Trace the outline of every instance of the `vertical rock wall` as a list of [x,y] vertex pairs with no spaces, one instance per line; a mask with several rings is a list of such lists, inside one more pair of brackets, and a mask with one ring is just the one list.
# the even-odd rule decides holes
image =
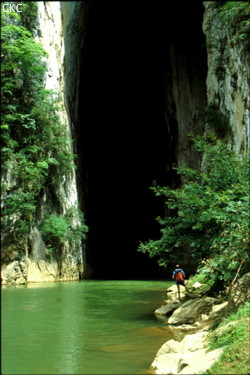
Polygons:
[[[40,28],[42,32],[42,36],[39,40],[48,54],[48,70],[46,80],[46,88],[55,90],[61,94],[61,107],[60,116],[62,121],[67,128],[68,138],[72,141],[71,129],[65,105],[65,93],[64,89],[65,75],[64,63],[65,53],[65,47],[63,31],[63,23],[61,5],[60,1],[52,2],[39,2],[39,12]],[[86,266],[81,241],[74,243],[65,242],[62,250],[62,254],[60,263],[60,280],[76,280],[84,276]],[[60,205],[62,214],[65,214],[67,210],[72,209],[78,210],[78,196],[76,186],[76,176],[74,172],[59,177],[55,192]],[[80,224],[80,220],[75,212],[73,220],[75,225]],[[74,77],[71,77],[71,81],[74,81]],[[73,144],[70,145],[73,149]]]
[[[59,259],[49,258],[47,250],[43,239],[36,225],[31,230],[28,241],[28,246],[25,257],[20,260],[15,260],[11,261],[7,264],[2,265],[2,271],[1,276],[3,284],[23,284],[33,282],[39,282],[77,280],[84,275],[86,268],[82,246],[82,241],[64,241],[60,249],[61,253]],[[54,90],[59,93],[61,102],[59,115],[62,122],[67,129],[69,139],[72,139],[70,128],[64,102],[64,44],[61,9],[60,2],[57,1],[53,2],[38,2],[38,16],[40,33],[36,40],[41,43],[48,54],[46,61],[48,68],[45,81],[45,88]],[[78,214],[78,201],[75,172],[54,176],[53,186],[45,187],[39,202],[37,203],[40,221],[47,212],[56,213],[60,212],[63,217],[68,210],[72,210],[72,217],[73,225],[77,226],[81,224]],[[11,186],[16,184],[14,177],[8,171],[5,182]]]
[[[172,161],[181,166],[195,168],[199,168],[200,164],[200,156],[195,150],[190,141],[189,133],[203,134],[205,129],[204,122],[205,116],[204,116],[207,103],[206,90],[207,58],[205,44],[205,36],[201,28],[204,11],[203,5],[192,1],[185,3],[173,3],[169,4],[166,15],[167,34],[165,38],[164,48],[167,49],[165,88],[166,86],[166,108],[165,112],[166,124],[170,141],[170,147],[172,154]],[[175,181],[170,181],[171,185],[176,186]]]
[[[204,60],[200,60],[198,54],[191,57],[187,56],[183,52],[181,45],[170,43],[169,55],[171,71],[171,79],[172,83],[171,92],[171,99],[175,109],[174,115],[177,129],[176,130],[172,129],[172,135],[177,137],[172,141],[176,143],[175,156],[178,165],[193,168],[198,168],[200,163],[199,156],[192,146],[189,137],[189,133],[199,134],[203,134],[204,130],[204,113],[206,106],[206,94]],[[168,117],[171,110],[169,112],[169,103],[167,100],[166,117]],[[197,51],[199,47],[197,44]]]
[[208,71],[206,83],[207,85],[207,97],[208,105],[211,104],[218,108],[219,111],[228,118],[231,130],[228,138],[228,142],[237,154],[246,152],[249,147],[249,125],[250,121],[249,114],[250,103],[249,88],[249,52],[244,41],[236,38],[241,23],[235,18],[230,25],[230,20],[222,19],[217,2],[205,1],[203,4],[205,9],[203,25],[203,29],[206,36],[206,41],[208,57]]

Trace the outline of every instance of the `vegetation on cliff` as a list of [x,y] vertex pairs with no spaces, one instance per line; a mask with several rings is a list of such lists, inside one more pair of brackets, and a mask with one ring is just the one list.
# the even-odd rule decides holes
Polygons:
[[172,189],[168,187],[155,185],[151,188],[157,196],[163,196],[166,204],[166,217],[156,219],[162,226],[160,239],[141,243],[138,250],[147,254],[151,257],[157,257],[159,264],[163,266],[176,262],[180,259],[188,258],[189,262],[199,266],[198,272],[202,281],[212,286],[219,281],[221,285],[229,286],[233,279],[237,270],[242,262],[242,272],[246,271],[249,265],[248,251],[249,239],[249,161],[247,157],[237,155],[222,141],[211,134],[207,136],[192,136],[196,149],[204,155],[202,169],[197,170],[181,167],[174,167],[183,180],[183,185],[177,189]]
[[219,12],[219,16],[223,24],[226,25],[227,29],[230,30],[232,36],[232,43],[235,44],[240,43],[242,48],[246,50],[249,48],[250,34],[250,5],[248,1],[218,1],[213,4],[218,8]]
[[[74,157],[65,125],[61,121],[59,116],[60,98],[57,93],[44,89],[44,82],[46,71],[46,53],[40,44],[34,40],[34,35],[38,32],[35,28],[37,24],[37,4],[33,2],[22,4],[26,7],[20,15],[14,12],[2,13],[1,28],[2,55],[1,78],[2,115],[1,124],[2,168],[3,172],[2,195],[2,224],[3,242],[2,261],[7,262],[12,259],[21,258],[26,252],[28,248],[28,235],[32,227],[39,224],[43,219],[50,223],[50,231],[54,232],[53,244],[56,249],[56,240],[60,237],[60,241],[69,237],[69,230],[75,240],[85,236],[87,227],[83,224],[76,228],[72,222],[71,213],[67,215],[47,209],[43,218],[39,209],[43,193],[47,191],[53,191],[53,187],[57,186],[60,176],[70,175],[75,168]],[[43,224],[44,240],[51,245],[51,237]],[[61,221],[65,221],[65,226],[57,225]]]

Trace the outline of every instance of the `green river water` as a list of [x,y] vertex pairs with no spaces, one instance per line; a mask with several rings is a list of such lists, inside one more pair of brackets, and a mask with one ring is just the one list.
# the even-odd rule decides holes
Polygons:
[[43,284],[30,284],[26,286],[2,286],[2,374],[135,374],[150,374],[149,368],[158,350],[163,343],[172,337],[163,322],[155,317],[154,310],[160,306],[166,297],[166,289],[173,283],[164,281],[124,281],[112,280],[106,281],[84,280],[80,282],[47,283]]

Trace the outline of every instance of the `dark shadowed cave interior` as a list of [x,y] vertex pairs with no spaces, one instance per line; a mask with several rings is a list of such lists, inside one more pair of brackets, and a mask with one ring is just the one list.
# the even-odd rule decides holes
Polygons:
[[171,277],[167,270],[160,269],[155,260],[149,259],[147,255],[137,252],[139,241],[158,238],[160,233],[155,217],[164,214],[164,204],[161,198],[157,198],[149,188],[154,180],[161,184],[178,185],[177,177],[168,169],[176,159],[176,141],[178,134],[176,119],[170,126],[166,126],[166,87],[171,84],[171,76],[169,58],[169,46],[172,42],[180,54],[191,62],[196,61],[197,70],[206,68],[205,37],[202,31],[203,6],[201,2],[147,2],[137,6],[132,2],[94,2],[90,3],[86,29],[85,41],[81,59],[81,74],[79,98],[79,121],[77,125],[75,145],[78,156],[78,190],[80,190],[87,224],[89,228],[86,252],[87,262],[91,270],[91,277],[98,278],[119,279]]

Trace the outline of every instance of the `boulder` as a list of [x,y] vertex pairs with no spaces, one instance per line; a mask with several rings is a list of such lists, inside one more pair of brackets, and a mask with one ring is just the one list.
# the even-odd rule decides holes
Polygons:
[[170,324],[192,324],[197,321],[201,319],[202,314],[209,314],[215,302],[215,299],[211,297],[205,297],[207,298],[197,299],[192,299],[185,302],[178,308],[177,308],[168,320],[169,325]]
[[[202,374],[204,373],[219,359],[223,352],[223,348],[219,348],[211,351],[207,351],[206,349],[202,349],[192,353],[188,353],[184,355],[178,365],[179,365],[178,370],[181,370],[177,374]],[[172,372],[175,373],[177,372]]]
[[217,349],[210,352],[203,348],[207,341],[207,332],[202,331],[194,334],[186,335],[183,340],[179,342],[172,340],[167,341],[160,349],[157,353],[156,357],[151,366],[151,369],[157,374],[199,374],[207,371],[220,356],[224,350],[220,349]]
[[181,354],[175,353],[176,354],[170,353],[168,354],[164,354],[159,357],[157,357],[151,365],[150,369],[154,371],[155,374],[177,374],[177,369],[179,368],[179,364],[182,358]]
[[228,302],[228,306],[227,311],[232,312],[236,311],[239,307],[245,303],[245,302],[250,301],[250,272],[246,273],[243,277],[238,280],[232,289],[232,290],[229,296]]
[[[177,300],[178,298],[178,294],[177,285],[175,284],[173,285],[167,289],[167,296],[168,300],[173,301]],[[180,286],[180,298],[181,298],[185,297],[184,293],[183,293],[185,289],[185,287],[181,285]]]
[[155,309],[155,314],[158,315],[169,315],[183,303],[180,301],[174,301],[162,306],[156,310]]
[[226,310],[228,305],[228,301],[212,306],[212,309],[208,317],[208,319],[213,320],[219,319],[224,313]]
[[[167,292],[177,293],[177,285],[175,284],[173,285],[167,289]],[[185,287],[181,285],[180,286],[180,291],[184,291],[185,289]]]
[[27,280],[27,266],[25,261],[23,260],[19,261],[17,260],[12,262],[7,265],[3,265],[2,267],[1,274],[1,278],[2,284],[10,284],[19,285],[26,284]]

